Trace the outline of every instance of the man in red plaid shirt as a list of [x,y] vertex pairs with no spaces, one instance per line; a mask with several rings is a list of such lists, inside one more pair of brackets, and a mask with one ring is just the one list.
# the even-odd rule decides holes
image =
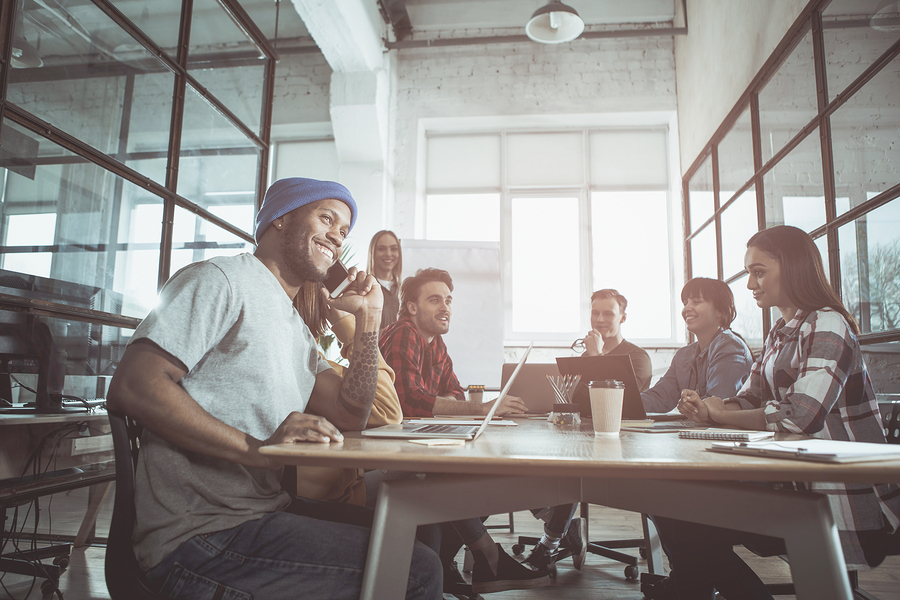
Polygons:
[[[466,401],[465,393],[453,371],[453,365],[441,336],[449,331],[453,285],[449,272],[439,269],[422,269],[402,283],[400,319],[383,330],[379,342],[381,353],[396,375],[395,385],[405,417],[428,417],[438,414],[486,415],[493,402],[482,403]],[[496,414],[527,412],[527,408],[519,397],[507,396]]]

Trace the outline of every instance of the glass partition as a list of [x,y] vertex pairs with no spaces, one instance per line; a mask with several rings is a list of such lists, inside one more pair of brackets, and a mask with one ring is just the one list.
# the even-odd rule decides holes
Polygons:
[[736,317],[732,325],[732,330],[743,336],[750,346],[756,350],[763,345],[763,333],[761,311],[747,286],[748,276],[746,274],[728,285],[734,297],[736,312]]
[[817,131],[813,131],[768,173],[764,177],[765,198],[767,226],[778,225],[794,225],[809,232],[825,223],[825,210],[824,189],[820,142]]
[[812,33],[808,31],[794,50],[779,67],[777,72],[759,93],[759,113],[763,163],[767,162],[780,150],[805,126],[818,114],[813,54]]
[[728,201],[733,195],[751,179],[755,171],[753,161],[753,150],[750,112],[748,107],[741,115],[717,147],[720,194],[719,199],[721,205]]
[[756,191],[752,188],[743,194],[722,212],[721,217],[723,272],[726,279],[744,270],[744,256],[746,252],[746,244],[750,237],[758,231]]
[[[231,256],[246,252],[252,253],[256,247],[251,243],[242,239],[189,211],[176,206],[173,232],[172,273],[191,263],[219,256]],[[230,217],[236,220],[253,219],[255,209],[252,205],[215,207],[217,210],[210,211],[224,218]]]
[[714,223],[701,230],[690,242],[691,246],[691,277],[707,277],[715,279],[718,278],[717,257],[717,247]]
[[690,179],[688,189],[689,196],[688,201],[688,213],[690,217],[691,232],[695,231],[708,219],[712,216],[715,208],[711,156],[707,156],[699,168]]

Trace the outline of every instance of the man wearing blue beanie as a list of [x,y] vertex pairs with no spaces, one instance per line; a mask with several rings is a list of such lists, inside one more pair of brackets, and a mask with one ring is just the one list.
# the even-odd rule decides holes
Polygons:
[[[256,221],[256,252],[198,262],[181,269],[162,288],[159,303],[134,332],[109,388],[108,407],[132,417],[146,427],[135,482],[136,524],[133,537],[135,555],[151,586],[164,597],[199,598],[211,587],[242,593],[257,598],[356,598],[360,594],[369,536],[365,515],[348,512],[356,507],[329,507],[329,520],[319,520],[321,507],[288,496],[280,487],[283,465],[259,452],[261,446],[280,443],[341,442],[341,430],[361,430],[366,424],[376,389],[377,345],[383,299],[380,287],[371,275],[352,272],[352,283],[338,299],[327,301],[336,308],[354,314],[357,323],[353,353],[342,380],[318,354],[314,338],[291,302],[305,281],[320,281],[336,259],[357,215],[356,204],[346,187],[333,182],[290,177],[276,182],[268,190]],[[406,598],[426,599],[441,598],[441,567],[436,553],[417,542],[411,565]]]

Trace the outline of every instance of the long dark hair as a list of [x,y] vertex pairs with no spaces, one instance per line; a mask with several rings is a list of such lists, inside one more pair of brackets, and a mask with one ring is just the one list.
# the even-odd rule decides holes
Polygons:
[[747,243],[747,248],[754,247],[768,254],[780,263],[780,283],[788,298],[797,308],[806,311],[819,310],[826,307],[833,309],[844,317],[852,331],[857,335],[861,332],[856,321],[844,306],[827,279],[819,250],[810,236],[802,230],[792,226],[778,226],[756,232]]
[[327,320],[328,307],[322,298],[321,291],[324,285],[320,282],[306,281],[301,287],[293,301],[294,305],[298,312],[305,322],[315,338],[322,336],[329,328]]
[[733,294],[728,285],[720,280],[702,277],[698,277],[690,280],[685,284],[681,292],[681,299],[683,304],[687,304],[689,299],[698,297],[711,303],[715,309],[722,315],[720,326],[725,329],[729,329],[736,316],[736,312]]

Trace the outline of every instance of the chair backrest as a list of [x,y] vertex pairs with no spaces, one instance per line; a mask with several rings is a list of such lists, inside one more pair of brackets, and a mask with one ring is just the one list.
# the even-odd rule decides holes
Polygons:
[[896,401],[879,402],[879,407],[882,417],[886,440],[889,444],[900,444],[900,402]]
[[137,464],[142,427],[125,415],[111,411],[108,414],[114,446],[114,452],[116,464],[116,487],[112,521],[109,534],[105,559],[105,576],[108,590],[113,600],[160,600],[164,598],[151,590],[142,571],[139,567],[133,551],[132,534],[135,523],[135,510],[134,501],[135,483],[134,472]]

